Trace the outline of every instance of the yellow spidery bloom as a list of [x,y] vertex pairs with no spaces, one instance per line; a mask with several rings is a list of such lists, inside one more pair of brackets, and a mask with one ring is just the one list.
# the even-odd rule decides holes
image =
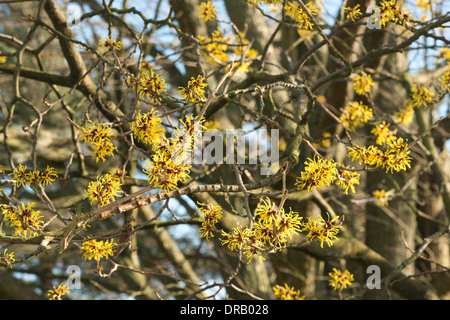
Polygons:
[[200,14],[201,18],[205,21],[212,21],[216,19],[217,15],[217,14],[216,10],[210,0],[207,2],[203,2],[200,4],[200,8],[201,12]]
[[67,294],[68,292],[69,294],[69,287],[65,284],[61,283],[58,287],[53,286],[53,290],[48,290],[49,301],[50,300],[62,300],[62,296]]
[[167,86],[165,80],[161,77],[161,73],[155,74],[151,68],[150,73],[144,72],[141,75],[138,82],[138,89],[139,97],[150,101],[151,103],[160,101],[161,99],[162,92],[165,92]]
[[378,204],[380,206],[388,206],[388,200],[389,198],[385,190],[374,190],[373,193],[374,198],[377,199],[376,204]]
[[419,107],[423,105],[426,108],[428,105],[428,103],[431,103],[434,96],[434,93],[430,91],[430,89],[424,86],[420,86],[416,84],[415,84],[411,90],[413,94],[412,99],[414,108],[415,107]]
[[353,82],[353,86],[356,93],[361,96],[371,92],[372,87],[374,83],[370,74],[366,74],[365,72],[360,73],[362,74],[357,74],[354,78]]
[[410,16],[411,12],[407,12],[399,8],[397,0],[390,0],[388,1],[384,1],[380,3],[380,9],[381,19],[380,23],[381,27],[386,26],[388,22],[393,22],[404,26],[411,20]]
[[337,163],[332,159],[328,160],[314,156],[314,160],[309,158],[305,162],[305,169],[301,172],[301,176],[296,178],[296,185],[298,190],[305,190],[312,191],[320,189],[326,186],[330,186],[336,178],[337,173],[336,168]]
[[117,244],[111,239],[104,242],[103,240],[99,241],[95,239],[83,242],[81,250],[82,250],[83,254],[82,258],[85,260],[90,260],[95,259],[93,260],[99,261],[103,258],[107,259],[114,254],[114,249]]
[[222,236],[226,238],[221,240],[222,245],[227,245],[230,250],[233,251],[238,251],[240,250],[249,242],[251,234],[251,229],[247,228],[247,227],[242,230],[242,226],[238,226],[234,228],[233,229],[231,233],[222,232]]
[[120,179],[116,176],[110,173],[105,174],[97,176],[97,181],[92,181],[89,183],[87,191],[85,191],[87,194],[86,198],[88,198],[91,204],[96,203],[101,207],[115,201],[116,198],[121,196],[122,191],[121,187],[122,183]]
[[95,123],[92,128],[87,126],[81,128],[81,140],[90,145],[95,156],[97,162],[100,158],[104,162],[106,156],[113,156],[113,153],[116,148],[110,139],[113,137],[113,132],[111,128],[107,125]]
[[227,52],[228,48],[228,44],[231,44],[231,40],[229,37],[225,37],[224,33],[221,30],[219,26],[213,33],[212,31],[211,37],[198,36],[197,39],[201,45],[202,55],[210,63],[215,66],[221,65],[225,65],[229,61],[229,57]]
[[27,238],[39,235],[42,230],[44,223],[41,219],[40,212],[33,209],[35,203],[28,203],[28,206],[21,202],[21,207],[14,211],[14,216],[11,215],[9,222],[11,226],[15,228],[15,235],[18,235]]
[[349,168],[348,166],[337,169],[337,177],[335,181],[335,184],[345,190],[345,194],[348,194],[348,189],[351,189],[352,192],[355,193],[355,189],[354,185],[359,185],[360,178],[360,174],[354,171],[347,170],[344,168]]
[[27,176],[28,179],[27,184],[37,187],[40,186],[44,186],[53,182],[54,182],[57,175],[54,169],[48,166],[45,170],[41,172],[38,170],[33,171],[28,173]]
[[198,231],[202,233],[201,237],[205,237],[207,239],[214,237],[215,228],[215,224],[221,219],[222,215],[222,210],[221,206],[214,206],[210,204],[198,203],[198,210],[200,211],[202,218],[202,227]]
[[188,87],[179,87],[178,94],[180,94],[182,98],[189,102],[194,102],[196,101],[205,99],[205,91],[204,89],[207,85],[207,83],[204,83],[205,78],[203,76],[199,75],[198,74],[197,78],[191,77],[191,79],[188,83]]
[[383,120],[380,124],[376,125],[376,127],[371,130],[371,133],[375,139],[376,143],[379,145],[383,145],[392,141],[395,141],[396,137],[394,132],[389,129],[390,125],[391,124],[385,124],[387,123]]
[[116,40],[117,39],[112,40],[111,36],[108,36],[107,39],[100,39],[99,41],[99,45],[100,47],[105,49],[107,54],[109,52],[110,52],[114,50],[118,50],[118,52],[121,48],[122,44],[121,42]]
[[316,240],[320,242],[321,248],[323,248],[323,244],[327,243],[330,248],[334,241],[338,239],[336,236],[339,232],[342,227],[341,224],[341,220],[337,221],[341,217],[337,216],[330,220],[324,220],[321,215],[315,218],[308,217],[307,221],[302,223],[302,231],[308,232],[307,236],[306,234],[307,241],[311,241]]
[[333,289],[334,290],[341,291],[351,285],[354,280],[354,276],[347,270],[346,269],[343,273],[342,271],[335,268],[333,268],[333,272],[330,272],[329,275],[331,279],[329,280],[329,284]]
[[157,111],[153,108],[151,111],[143,114],[139,110],[135,119],[130,125],[131,130],[132,130],[134,135],[138,140],[148,144],[152,144],[156,142],[160,139],[162,132],[161,124],[163,120],[158,116]]
[[[285,9],[287,15],[289,16],[299,24],[299,29],[303,28],[312,30],[313,28],[313,22],[312,24],[311,19],[308,15],[306,11],[305,11],[300,7],[296,5],[289,1],[288,0],[287,4],[284,9]],[[318,10],[311,1],[305,4],[305,5],[308,10],[311,14],[313,16],[317,15],[318,11]]]
[[356,128],[361,127],[366,123],[373,117],[373,113],[372,109],[365,105],[361,102],[351,102],[345,108],[340,116],[340,119],[343,125],[347,130],[354,131]]
[[12,179],[17,187],[24,186],[26,186],[27,185],[29,180],[28,177],[27,170],[27,166],[22,166],[20,163],[19,166],[15,169],[13,171],[12,175]]
[[9,249],[5,249],[3,253],[3,256],[0,256],[0,265],[1,265],[12,268],[12,264],[14,261],[15,263],[14,252],[11,253],[7,253],[7,250]]
[[414,109],[413,103],[411,100],[407,100],[405,104],[400,110],[395,112],[393,116],[394,120],[400,123],[405,125],[410,123],[413,121],[415,112]]
[[305,296],[304,295],[302,296],[300,292],[300,290],[295,290],[295,288],[294,287],[290,287],[285,283],[284,287],[280,286],[281,285],[276,285],[273,287],[274,293],[275,296],[280,298],[280,300],[305,300]]
[[360,9],[360,5],[358,3],[354,8],[348,7],[344,8],[344,10],[347,14],[346,18],[349,19],[351,19],[354,23],[356,18],[357,21],[362,14]]

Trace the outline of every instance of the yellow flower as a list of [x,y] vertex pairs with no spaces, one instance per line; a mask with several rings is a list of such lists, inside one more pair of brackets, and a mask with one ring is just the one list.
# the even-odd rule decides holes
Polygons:
[[95,239],[83,242],[82,247],[83,256],[81,257],[85,260],[93,260],[100,261],[100,259],[105,258],[107,259],[114,254],[113,250],[117,244],[111,239],[104,242],[103,240],[99,241]]
[[388,200],[389,198],[385,190],[375,190],[373,193],[375,199],[377,199],[377,201],[376,203],[380,206],[388,206]]
[[24,186],[28,185],[28,181],[27,166],[22,166],[20,163],[18,167],[19,168],[14,169],[12,175],[12,180],[14,180],[17,187]]
[[431,103],[434,96],[434,93],[430,91],[430,89],[424,86],[420,86],[416,84],[415,84],[413,88],[411,90],[413,94],[412,98],[413,106],[415,107],[419,107],[423,105],[425,106],[426,108],[428,103]]
[[319,240],[322,249],[325,242],[326,242],[330,248],[332,246],[334,241],[337,240],[336,236],[339,232],[342,227],[340,219],[336,224],[332,224],[341,217],[337,216],[330,220],[325,220],[320,216],[314,218],[308,217],[308,221],[302,223],[302,231],[309,232],[306,236],[307,241]]
[[111,38],[111,36],[108,36],[107,39],[100,39],[99,42],[99,46],[105,49],[106,49],[106,53],[110,52],[114,50],[120,50],[122,45],[122,43],[121,42],[114,39],[113,41]]
[[251,234],[252,234],[251,229],[247,228],[247,227],[242,230],[242,226],[238,226],[233,229],[231,233],[229,233],[223,232],[222,234],[225,238],[226,239],[221,239],[222,245],[227,245],[231,251],[238,251],[242,249],[246,244],[250,242],[250,238]]
[[[285,10],[288,16],[289,16],[297,22],[295,23],[299,23],[299,28],[311,29],[312,31],[313,27],[313,22],[312,24],[311,20],[306,11],[289,1],[288,1],[285,7]],[[313,16],[317,15],[318,11],[318,10],[311,1],[305,4],[305,5],[308,10],[312,16]]]
[[227,37],[226,38],[218,26],[217,29],[212,33],[211,37],[198,36],[197,39],[201,45],[202,53],[208,62],[214,65],[223,65],[229,61],[228,53],[227,52],[228,46],[231,42],[231,38]]
[[381,19],[380,24],[383,28],[387,23],[391,21],[397,24],[400,24],[404,26],[411,20],[410,15],[411,12],[407,12],[399,8],[397,0],[391,0],[387,1],[380,2],[380,7]]
[[215,206],[208,204],[198,203],[199,206],[198,209],[201,213],[202,217],[202,227],[198,230],[203,233],[201,237],[205,237],[207,239],[214,236],[215,228],[215,224],[221,219],[222,215],[222,210],[221,206]]
[[111,128],[107,125],[95,123],[92,128],[86,126],[81,128],[81,140],[90,145],[95,156],[97,161],[101,158],[104,162],[106,156],[113,156],[113,153],[116,148],[110,139],[113,137],[113,132]]
[[304,295],[302,296],[299,289],[296,291],[294,287],[290,287],[285,283],[284,287],[280,286],[281,285],[276,285],[273,287],[274,293],[274,295],[278,297],[282,300],[305,300],[305,296]]
[[182,87],[179,87],[178,94],[180,94],[182,98],[188,101],[194,102],[198,100],[202,100],[205,99],[205,92],[204,88],[208,85],[202,81],[206,80],[203,76],[199,75],[198,76],[196,80],[193,76],[191,79],[188,83],[188,85],[186,88]]
[[155,74],[151,68],[150,73],[143,72],[140,77],[138,83],[138,92],[140,98],[144,98],[148,100],[153,103],[155,101],[160,101],[162,92],[166,91],[166,84],[165,80],[161,78],[161,73]]
[[331,159],[329,160],[314,156],[314,159],[307,158],[306,165],[304,169],[305,170],[301,172],[301,176],[296,178],[296,185],[298,190],[305,190],[312,191],[320,189],[326,186],[330,186],[332,182],[336,179],[336,173],[337,175],[336,166],[338,164]]
[[372,133],[378,145],[383,145],[388,142],[396,139],[394,132],[389,129],[390,124],[386,124],[386,123],[383,119],[382,123],[378,124],[375,128],[371,130],[371,135]]
[[48,290],[49,300],[62,300],[62,296],[67,294],[68,292],[69,294],[69,287],[65,284],[60,283],[58,287],[53,286],[53,290]]
[[92,205],[95,201],[100,207],[106,205],[114,201],[116,197],[120,197],[122,192],[121,187],[122,183],[115,175],[108,173],[107,174],[98,176],[96,181],[92,181],[89,183],[87,191],[85,191],[87,194],[86,199],[87,197]]
[[154,143],[159,140],[162,133],[162,129],[160,126],[163,120],[158,116],[157,111],[153,108],[150,112],[142,114],[139,110],[136,118],[130,125],[131,130],[132,130],[135,137],[140,141],[150,144]]
[[438,50],[440,54],[440,57],[445,59],[446,60],[450,60],[450,49],[449,47],[445,47],[443,48],[439,48]]
[[447,92],[450,91],[450,70],[448,70],[438,79],[441,85],[441,89],[443,92]]
[[371,92],[371,89],[374,84],[374,83],[370,74],[365,74],[367,73],[363,72],[362,73],[355,76],[353,81],[353,85],[356,93],[359,95],[363,95]]
[[360,174],[354,171],[346,170],[344,169],[346,168],[341,168],[337,169],[337,179],[335,180],[335,184],[345,190],[345,194],[348,194],[348,189],[350,188],[351,189],[353,193],[355,193],[355,189],[354,184],[359,185],[360,175]]
[[12,268],[12,263],[15,262],[14,253],[14,252],[8,254],[7,251],[9,249],[5,249],[3,254],[4,255],[0,257],[0,265],[1,265]]
[[10,225],[15,228],[15,235],[24,236],[22,237],[27,238],[39,235],[42,230],[44,223],[41,219],[40,212],[33,209],[35,203],[28,203],[27,207],[24,203],[21,203],[21,208],[18,208],[13,216],[10,216]]
[[347,12],[347,16],[346,17],[347,19],[351,19],[354,23],[356,18],[357,21],[362,14],[360,8],[359,9],[360,5],[358,3],[354,8],[348,7],[344,8],[344,11]]
[[204,21],[208,21],[210,20],[212,21],[216,19],[217,15],[217,14],[216,10],[210,0],[207,2],[203,2],[200,4],[201,16]]
[[[7,57],[6,56],[2,56],[0,55],[0,63],[5,63],[7,61]],[[2,53],[1,49],[0,51],[0,54]]]
[[331,279],[329,281],[329,285],[335,290],[341,291],[351,285],[354,280],[354,276],[347,269],[343,272],[335,268],[333,268],[333,272],[330,272],[329,275]]
[[354,131],[357,127],[361,127],[373,117],[373,113],[372,109],[365,105],[361,102],[351,102],[345,108],[340,116],[340,119],[343,125],[347,130]]
[[409,99],[406,103],[399,111],[395,112],[393,116],[395,120],[396,121],[405,125],[411,123],[413,120],[415,112],[414,109],[413,102]]

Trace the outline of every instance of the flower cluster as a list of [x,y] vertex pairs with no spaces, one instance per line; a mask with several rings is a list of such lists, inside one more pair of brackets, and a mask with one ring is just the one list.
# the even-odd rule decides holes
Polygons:
[[341,217],[337,216],[330,220],[324,220],[321,216],[313,218],[308,216],[307,221],[302,223],[302,231],[307,232],[306,239],[307,237],[307,241],[312,241],[316,240],[320,242],[321,248],[323,248],[323,244],[327,243],[329,247],[332,246],[333,242],[337,239],[336,235],[337,235],[342,227],[340,220],[336,222]]
[[399,123],[406,125],[412,122],[415,114],[413,103],[411,100],[408,100],[403,107],[402,107],[397,111],[395,112],[393,116],[394,120],[398,122]]
[[3,255],[4,256],[0,256],[0,265],[1,265],[12,268],[12,263],[15,262],[14,253],[15,252],[9,253],[7,253],[7,249],[5,249]]
[[116,148],[110,139],[113,137],[113,132],[110,126],[103,124],[95,123],[90,126],[85,126],[81,128],[81,141],[84,141],[84,143],[88,143],[92,150],[95,156],[97,161],[101,158],[104,162],[107,156],[112,156],[114,151]]
[[47,168],[41,172],[42,171],[36,170],[27,172],[27,166],[22,166],[21,163],[18,167],[13,170],[12,175],[12,179],[17,187],[24,186],[30,185],[36,187],[41,186],[45,186],[54,182],[57,176],[56,172],[55,172],[54,168],[47,166]]
[[372,109],[365,105],[361,102],[351,102],[345,108],[340,116],[340,119],[343,125],[347,130],[354,131],[357,127],[361,127],[366,123],[373,117],[373,113]]
[[335,268],[333,268],[333,272],[330,272],[329,275],[331,279],[329,280],[329,284],[333,289],[334,290],[341,291],[351,285],[354,280],[354,276],[347,270],[346,269],[343,273],[342,271]]
[[[246,39],[244,34],[238,33],[234,38],[226,36],[221,30],[219,26],[218,28],[212,32],[211,37],[198,36],[197,39],[200,44],[202,55],[212,66],[222,66],[227,64],[231,60],[236,62],[233,70],[248,72],[248,67],[253,60],[259,55],[258,51],[250,47],[251,42],[247,39]],[[189,101],[189,86],[186,88],[180,88],[179,93]]]
[[210,64],[217,66],[218,65],[223,65],[229,62],[229,57],[227,52],[228,48],[228,44],[231,44],[231,37],[225,37],[224,33],[220,29],[220,27],[216,27],[218,28],[212,32],[211,37],[198,36],[197,39],[200,43],[201,49],[202,54]]
[[249,263],[255,254],[262,258],[260,252],[275,252],[285,247],[288,239],[302,230],[300,228],[302,218],[297,213],[292,211],[286,212],[283,208],[279,208],[266,197],[257,207],[255,211],[255,218],[256,222],[251,228],[239,226],[233,229],[232,232],[223,232],[222,235],[225,239],[221,239],[222,245],[227,245],[231,251],[243,251]]
[[69,287],[65,284],[61,283],[58,287],[53,286],[53,289],[48,291],[49,300],[62,300],[62,296],[67,294],[68,292],[69,294]]
[[201,134],[206,129],[203,125],[204,119],[200,121],[196,118],[192,118],[192,116],[187,116],[184,120],[180,120],[181,126],[175,128],[170,140],[164,139],[154,142],[153,149],[155,152],[151,157],[151,159],[146,161],[146,165],[143,170],[148,176],[149,183],[160,189],[165,191],[166,193],[176,189],[179,182],[184,183],[189,174],[191,166],[189,164],[195,150],[195,144]]
[[389,199],[388,195],[385,190],[374,190],[373,194],[374,198],[374,199],[378,200],[375,202],[380,206],[388,206],[388,199]]
[[370,74],[366,74],[365,72],[360,73],[362,74],[358,74],[354,77],[353,82],[354,89],[357,94],[361,96],[371,92],[372,87],[374,83]]
[[134,135],[138,140],[148,144],[153,144],[154,142],[159,140],[163,132],[163,130],[161,126],[162,120],[158,115],[154,108],[149,112],[141,114],[141,111],[138,111],[135,120],[131,122],[130,127]]
[[394,22],[395,24],[399,24],[405,26],[411,20],[410,16],[411,12],[407,12],[399,8],[397,0],[386,0],[380,3],[380,10],[381,18],[380,23],[381,27],[386,26],[388,22]]
[[205,237],[207,239],[214,237],[215,228],[215,224],[221,219],[222,215],[222,208],[219,206],[215,206],[208,204],[198,203],[199,206],[198,209],[200,211],[202,218],[202,227],[198,231],[202,233],[201,237]]
[[387,143],[390,144],[394,142],[398,138],[395,136],[395,132],[390,130],[390,124],[386,124],[386,123],[383,119],[382,123],[381,123],[377,125],[371,130],[371,134],[372,134],[375,140],[377,145],[383,145]]
[[443,93],[446,93],[450,91],[450,69],[444,72],[444,73],[438,80],[440,83],[440,88]]
[[350,7],[345,7],[343,11],[347,13],[346,17],[347,19],[351,19],[354,23],[356,18],[357,21],[362,14],[358,3],[356,6],[352,8]]
[[300,292],[300,290],[295,290],[295,288],[294,287],[290,287],[285,283],[284,287],[279,285],[275,285],[273,288],[274,292],[274,295],[280,299],[281,300],[305,300],[305,296],[304,295],[302,296]]
[[217,15],[217,14],[216,10],[210,0],[207,2],[202,2],[200,5],[201,15],[200,13],[201,18],[205,21],[212,21],[216,19]]
[[165,80],[161,78],[161,73],[155,74],[152,68],[149,73],[144,72],[140,75],[137,88],[138,92],[140,98],[151,102],[151,103],[159,101],[162,99],[161,96],[162,92],[166,91],[166,84]]
[[193,76],[186,87],[179,87],[178,93],[182,96],[181,97],[187,101],[194,102],[196,101],[205,99],[205,92],[204,88],[208,85],[207,84],[203,82],[205,80],[203,76],[199,75],[198,76],[196,80]]
[[93,239],[88,241],[83,242],[81,249],[83,253],[82,259],[87,260],[93,260],[100,261],[100,259],[105,258],[107,259],[114,254],[114,248],[116,247],[116,243],[112,239],[105,241],[102,240],[98,241]]
[[412,96],[412,103],[414,107],[421,107],[422,105],[426,108],[428,104],[432,102],[434,95],[434,93],[430,91],[430,89],[425,86],[420,86],[416,84],[415,83],[412,89],[411,88]]
[[40,212],[33,209],[35,203],[28,203],[28,206],[21,202],[21,206],[17,207],[17,208],[11,205],[0,205],[0,208],[4,218],[4,220],[10,227],[15,228],[15,234],[22,237],[27,238],[39,235],[42,231],[44,223],[41,219]]
[[[306,11],[301,8],[301,7],[294,4],[290,1],[288,1],[285,7],[286,14],[296,21],[299,25],[299,28],[304,28],[308,30],[313,28],[313,24],[310,17]],[[305,5],[311,15],[317,15],[318,11],[318,9],[314,6],[313,2],[309,2],[305,4]]]
[[87,191],[85,191],[87,194],[86,198],[88,198],[91,204],[96,203],[99,207],[104,206],[114,201],[116,197],[120,197],[122,192],[121,187],[122,183],[120,179],[117,175],[110,173],[105,174],[97,176],[97,181],[91,181],[88,186]]
[[111,36],[108,36],[107,39],[100,39],[99,42],[99,46],[104,49],[105,49],[106,53],[111,52],[114,50],[120,50],[122,46],[122,45],[121,41],[117,41],[116,39],[112,40]]
[[245,0],[249,3],[256,6],[257,5],[262,4],[269,5],[273,5],[282,4],[283,2],[283,0]]
[[375,146],[361,147],[356,145],[353,147],[348,147],[349,149],[348,157],[352,157],[352,161],[357,161],[361,164],[364,163],[368,165],[372,165],[379,168],[386,168],[387,173],[390,169],[391,173],[394,171],[406,170],[411,167],[410,163],[412,159],[409,155],[410,153],[408,146],[401,137],[386,141],[387,147],[385,151]]
[[355,193],[354,185],[359,183],[360,175],[356,172],[331,159],[320,158],[316,156],[313,159],[309,158],[305,162],[305,167],[300,176],[296,178],[295,184],[298,190],[305,190],[312,191],[320,189],[326,186],[329,186],[333,183],[344,189],[347,195],[349,187]]

